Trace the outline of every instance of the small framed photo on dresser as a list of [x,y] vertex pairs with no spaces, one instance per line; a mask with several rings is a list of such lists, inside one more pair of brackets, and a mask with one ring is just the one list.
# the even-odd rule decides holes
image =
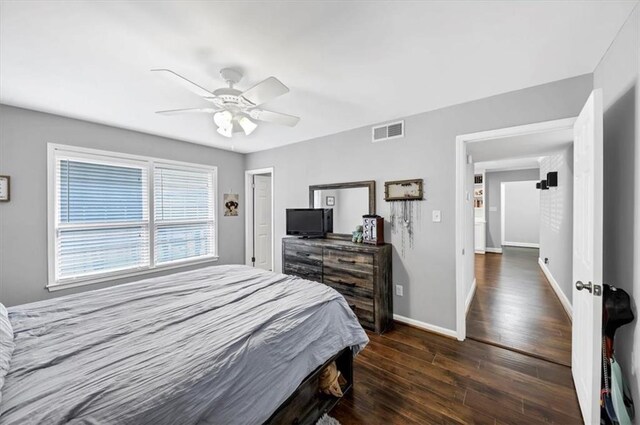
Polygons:
[[7,176],[0,175],[0,202],[8,202],[10,199],[10,178],[11,177]]

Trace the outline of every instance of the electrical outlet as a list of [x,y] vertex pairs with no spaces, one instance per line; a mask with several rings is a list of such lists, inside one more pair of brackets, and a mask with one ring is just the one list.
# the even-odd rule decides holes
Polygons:
[[396,295],[399,296],[403,296],[403,286],[401,285],[396,285]]
[[435,222],[441,222],[441,211],[439,210],[433,210],[432,213],[432,221]]

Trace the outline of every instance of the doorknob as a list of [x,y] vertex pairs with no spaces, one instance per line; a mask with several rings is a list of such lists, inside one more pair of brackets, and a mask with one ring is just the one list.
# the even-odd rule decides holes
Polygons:
[[592,282],[590,282],[587,284],[585,284],[581,281],[577,281],[576,283],[576,287],[578,291],[580,291],[584,289],[587,289],[591,294],[593,287]]

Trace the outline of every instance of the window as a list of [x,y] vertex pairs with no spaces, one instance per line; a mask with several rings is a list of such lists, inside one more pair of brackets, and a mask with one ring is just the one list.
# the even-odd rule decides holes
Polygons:
[[49,176],[50,205],[49,210],[50,234],[49,287],[95,282],[114,277],[141,273],[156,269],[172,267],[186,263],[216,258],[215,195],[216,168],[57,145],[50,145]]

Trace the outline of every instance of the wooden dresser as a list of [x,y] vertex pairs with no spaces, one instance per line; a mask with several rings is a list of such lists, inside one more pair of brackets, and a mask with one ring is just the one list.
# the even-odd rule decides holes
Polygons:
[[391,258],[392,248],[390,244],[377,245],[357,244],[350,241],[339,239],[303,239],[288,237],[282,239],[283,273],[323,283],[332,287],[342,294],[356,314],[362,326],[379,334],[383,332],[391,325],[393,318],[392,283],[392,263]]

